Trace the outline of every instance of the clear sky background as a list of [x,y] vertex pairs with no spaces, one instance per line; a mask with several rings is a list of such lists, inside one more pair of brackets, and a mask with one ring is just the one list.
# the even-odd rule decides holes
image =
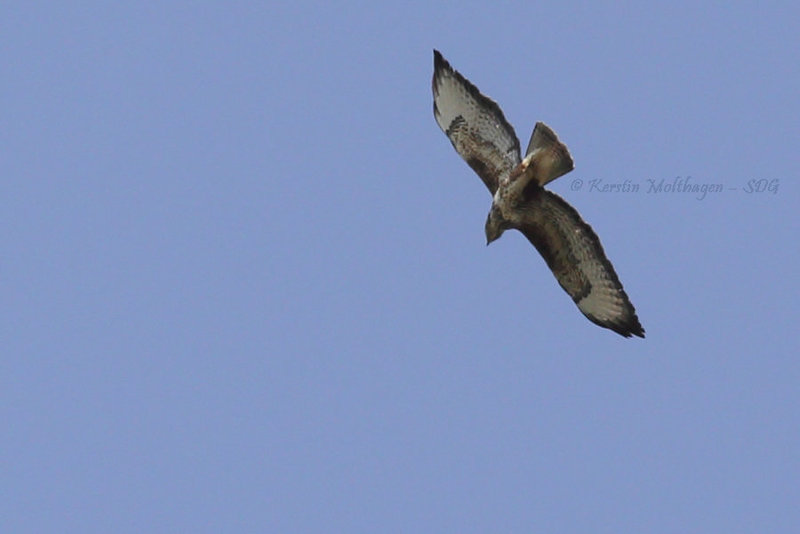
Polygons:
[[[800,528],[800,360],[798,356],[800,117],[799,8],[788,0],[746,8],[728,3],[601,4],[476,2],[345,3],[201,2],[4,2],[0,10],[0,421],[0,532],[798,532]],[[647,331],[647,339],[625,339],[584,319],[524,237],[513,231],[486,248],[483,227],[491,197],[433,121],[430,83],[433,47],[502,107],[524,145],[536,120],[548,122],[572,150],[577,169],[549,186],[579,210],[598,233]],[[650,182],[670,184],[679,177],[724,188],[705,195],[650,191]],[[639,184],[638,192],[602,193],[591,182]]]

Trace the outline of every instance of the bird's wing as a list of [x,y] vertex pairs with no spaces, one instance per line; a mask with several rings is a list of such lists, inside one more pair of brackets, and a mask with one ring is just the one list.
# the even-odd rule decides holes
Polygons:
[[512,126],[508,123],[497,103],[485,96],[471,83],[458,72],[452,68],[439,52],[434,50],[434,72],[432,82],[435,119],[452,143],[456,150],[481,178],[492,194],[497,190],[500,178],[520,163],[520,144]]
[[612,265],[607,258],[597,236],[589,225],[583,221],[577,211],[556,194],[540,188],[530,190],[523,207],[524,213],[523,222],[515,227],[522,232],[541,254],[561,286],[572,298],[583,314],[593,322],[627,337],[634,335],[644,338],[644,331]]

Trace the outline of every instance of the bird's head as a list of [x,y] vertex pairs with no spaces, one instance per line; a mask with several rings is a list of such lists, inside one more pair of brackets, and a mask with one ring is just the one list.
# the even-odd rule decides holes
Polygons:
[[499,238],[507,228],[506,224],[501,215],[499,209],[494,206],[493,205],[487,217],[485,227],[485,231],[487,242],[487,246],[492,242]]

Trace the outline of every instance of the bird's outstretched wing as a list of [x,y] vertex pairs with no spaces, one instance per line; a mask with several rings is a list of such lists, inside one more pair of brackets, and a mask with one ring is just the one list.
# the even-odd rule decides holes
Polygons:
[[512,126],[508,123],[497,103],[484,95],[471,83],[458,72],[454,70],[438,51],[434,50],[434,72],[432,82],[434,102],[434,114],[436,121],[451,141],[456,150],[480,177],[493,195],[497,189],[500,178],[520,163],[520,144]]
[[594,323],[614,331],[625,337],[635,336],[644,337],[644,331],[612,265],[607,258],[597,236],[589,225],[583,221],[577,211],[557,195],[538,187],[531,187],[526,192],[523,222],[517,227],[538,250],[562,287],[572,298],[584,315]]

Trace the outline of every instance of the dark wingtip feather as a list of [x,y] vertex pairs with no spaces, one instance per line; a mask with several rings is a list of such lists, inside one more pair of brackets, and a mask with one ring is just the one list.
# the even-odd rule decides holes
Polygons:
[[438,50],[434,49],[434,80],[444,71],[454,72],[454,70],[449,63]]
[[624,324],[602,324],[601,322],[592,320],[597,324],[613,331],[627,338],[634,336],[645,338],[645,331],[639,322],[638,318],[634,314],[628,322]]
[[635,328],[631,330],[632,334],[641,338],[645,338],[645,331],[644,329],[638,321],[638,319],[637,319],[635,324]]
[[628,301],[629,309],[629,318],[626,322],[623,327],[627,333],[626,337],[636,336],[641,338],[645,338],[645,331],[640,322],[632,304],[626,294],[626,300]]

